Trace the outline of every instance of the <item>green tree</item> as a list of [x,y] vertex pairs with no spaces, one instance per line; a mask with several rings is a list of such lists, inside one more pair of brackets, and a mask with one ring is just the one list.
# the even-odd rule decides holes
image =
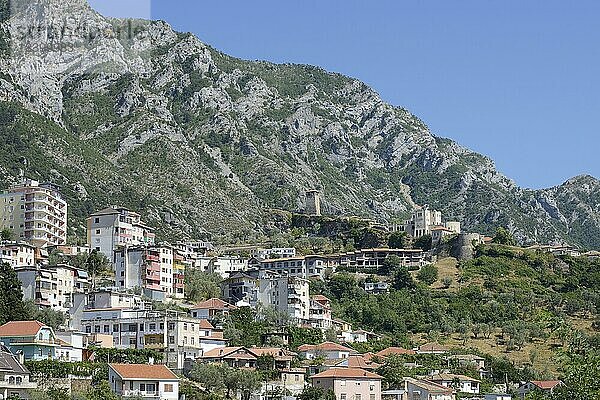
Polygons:
[[298,400],[334,400],[336,399],[335,395],[333,391],[324,389],[325,388],[310,386],[306,386],[303,391],[303,392],[298,395]]
[[0,240],[5,241],[9,241],[14,240],[14,233],[11,229],[5,228],[0,231]]
[[408,267],[404,266],[400,266],[394,270],[392,275],[393,279],[392,285],[394,289],[398,290],[408,288],[414,288],[415,284],[414,280],[408,269]]
[[93,250],[87,257],[84,264],[84,268],[85,268],[92,279],[92,288],[94,290],[97,276],[103,273],[111,270],[110,263],[106,256],[97,250]]
[[431,235],[424,235],[414,240],[413,247],[417,249],[422,249],[423,251],[427,251],[431,250],[432,244],[432,239]]
[[43,323],[51,327],[56,330],[65,323],[66,317],[64,313],[50,308],[41,308],[36,305],[33,300],[25,300],[24,303],[27,315],[31,318]]
[[222,278],[219,274],[203,272],[193,268],[187,268],[185,272],[185,294],[187,299],[192,302],[197,302],[221,296],[221,290],[219,284],[222,280]]
[[438,278],[438,268],[432,264],[427,265],[423,266],[417,275],[417,279],[422,282],[430,285],[436,282]]
[[394,249],[406,249],[410,247],[411,241],[410,236],[406,232],[402,231],[398,231],[391,233],[388,239],[388,247]]
[[10,321],[28,320],[30,317],[23,301],[22,285],[17,276],[17,274],[9,264],[0,262],[0,325]]
[[496,232],[495,236],[493,237],[492,242],[498,244],[511,246],[515,246],[516,245],[516,241],[510,232],[506,229],[502,227],[499,227]]
[[600,399],[600,354],[596,351],[590,351],[584,355],[574,355],[572,354],[567,366],[564,378],[565,385],[557,389],[557,390],[552,400],[577,400]]
[[225,389],[225,385],[224,376],[226,367],[216,364],[211,364],[195,363],[189,374],[190,379],[200,383],[208,393],[215,393]]
[[396,269],[401,266],[402,262],[401,258],[396,255],[389,255],[383,262],[379,269],[378,273],[381,275],[389,275]]
[[104,380],[91,387],[87,393],[86,398],[89,400],[117,400],[120,398],[112,390],[108,381]]

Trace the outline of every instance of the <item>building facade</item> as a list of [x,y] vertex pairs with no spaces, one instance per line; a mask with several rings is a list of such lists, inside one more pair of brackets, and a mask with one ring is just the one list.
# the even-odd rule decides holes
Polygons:
[[32,180],[26,180],[22,184],[14,185],[0,195],[0,229],[6,228],[13,231],[17,240],[24,240],[37,247],[44,247],[54,245],[62,245],[66,243],[67,235],[67,203],[60,193],[57,186],[47,183],[42,183]]

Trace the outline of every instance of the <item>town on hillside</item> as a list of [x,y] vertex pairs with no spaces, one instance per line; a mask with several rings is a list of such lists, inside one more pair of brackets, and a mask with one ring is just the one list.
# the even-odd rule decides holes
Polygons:
[[[309,243],[303,247],[247,244],[229,246],[204,240],[157,240],[157,233],[136,210],[108,205],[91,213],[86,220],[87,237],[84,244],[68,241],[68,203],[55,185],[27,180],[0,194],[0,272],[3,301],[0,306],[0,399],[68,398],[85,392],[86,398],[185,399],[215,399],[448,400],[460,399],[485,400],[535,399],[563,388],[561,371],[549,369],[536,376],[529,361],[519,363],[468,344],[479,338],[495,338],[494,326],[466,322],[449,332],[439,328],[417,333],[414,313],[386,318],[384,307],[367,316],[368,307],[394,295],[393,305],[417,296],[442,296],[459,291],[463,282],[458,275],[440,276],[447,260],[471,261],[480,248],[518,249],[507,231],[500,229],[494,238],[461,230],[460,222],[445,221],[441,213],[424,205],[414,210],[408,221],[387,225],[369,222],[365,232],[382,232],[387,241],[363,248],[360,241],[323,245],[324,239],[312,240],[310,231],[296,229],[298,243]],[[568,257],[597,261],[600,253],[580,251],[570,246],[538,245],[518,250],[541,257]],[[489,350],[526,347],[526,340],[505,327]],[[303,218],[319,219],[322,215],[319,191],[308,190]],[[482,284],[491,291],[493,281]]]

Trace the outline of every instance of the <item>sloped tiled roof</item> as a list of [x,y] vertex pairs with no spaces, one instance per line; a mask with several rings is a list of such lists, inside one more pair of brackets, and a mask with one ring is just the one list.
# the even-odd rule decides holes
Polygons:
[[6,323],[0,327],[0,337],[31,336],[35,336],[39,331],[42,327],[46,327],[46,325],[38,321],[12,321]]
[[211,298],[211,299],[201,302],[195,305],[192,309],[214,309],[218,310],[233,309],[237,309],[237,307],[220,299],[216,298]]
[[403,380],[421,388],[425,389],[431,393],[440,393],[451,394],[453,391],[453,389],[435,383],[427,380],[411,378],[406,376]]
[[421,376],[422,379],[429,380],[434,382],[447,381],[452,381],[455,379],[457,379],[462,382],[463,381],[480,382],[479,380],[463,375],[457,374],[453,374],[442,373],[438,374],[428,376],[422,377]]
[[328,378],[352,378],[375,379],[379,379],[383,378],[380,375],[357,368],[331,368],[320,373],[313,375],[311,379]]
[[199,325],[201,329],[209,329],[211,330],[215,328],[214,327],[208,320],[204,319],[201,319]]
[[549,381],[531,381],[532,384],[541,389],[552,389],[561,384],[562,384],[562,381],[558,380],[551,380]]
[[428,343],[419,347],[419,351],[422,352],[448,352],[449,348],[446,347],[437,343]]
[[305,344],[298,347],[298,351],[312,351],[310,350],[317,351],[347,351],[352,353],[356,353],[356,351],[352,349],[336,343],[332,342],[326,342],[316,345],[309,345]]
[[148,379],[171,380],[177,380],[179,379],[170,369],[163,365],[133,364],[108,364],[121,378],[131,380],[136,379],[143,380]]
[[380,357],[384,357],[392,355],[413,355],[417,353],[413,350],[411,350],[399,347],[389,347],[387,348],[382,350],[376,353],[375,354],[375,355]]
[[380,364],[369,361],[364,356],[360,355],[350,355],[347,360],[348,362],[348,368],[357,368],[371,370],[378,368]]
[[202,358],[222,358],[227,356],[240,350],[245,348],[240,346],[235,346],[233,347],[221,347],[212,349],[208,351],[203,354]]

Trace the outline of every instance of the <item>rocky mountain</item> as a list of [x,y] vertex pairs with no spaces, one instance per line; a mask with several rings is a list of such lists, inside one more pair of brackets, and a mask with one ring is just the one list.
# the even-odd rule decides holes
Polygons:
[[404,218],[416,204],[428,204],[442,210],[448,218],[461,220],[468,230],[490,233],[499,225],[508,226],[522,241],[567,241],[587,247],[600,247],[600,182],[592,177],[577,177],[559,187],[540,191],[523,190],[497,171],[492,161],[447,139],[434,136],[422,121],[405,109],[388,104],[362,82],[312,66],[284,65],[240,60],[217,51],[190,34],[174,32],[166,22],[106,18],[93,11],[84,0],[1,0],[0,75],[0,187],[6,187],[22,174],[60,184],[71,205],[72,235],[82,235],[84,215],[110,204],[120,204],[138,209],[165,234],[194,237],[210,233],[214,239],[227,240],[255,238],[270,234],[275,228],[271,209],[302,210],[304,189],[317,187],[323,194],[326,213],[365,216],[387,221]]

